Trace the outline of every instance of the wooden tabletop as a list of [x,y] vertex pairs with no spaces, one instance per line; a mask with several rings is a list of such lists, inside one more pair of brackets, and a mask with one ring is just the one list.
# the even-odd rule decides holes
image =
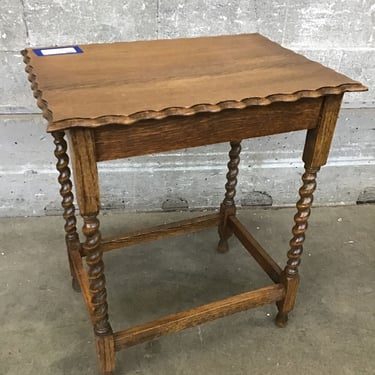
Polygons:
[[317,97],[328,94],[339,94],[346,91],[363,91],[367,88],[347,77],[280,46],[257,33],[231,36],[205,37],[198,38],[83,45],[78,46],[82,53],[38,56],[38,52],[30,48],[23,51],[27,71],[40,107],[49,123],[48,131],[78,126],[101,126],[109,123],[130,124],[143,119],[162,118],[173,115],[191,115],[198,112],[217,112],[227,108],[242,108],[252,105],[267,105],[276,101],[294,101],[304,97]]

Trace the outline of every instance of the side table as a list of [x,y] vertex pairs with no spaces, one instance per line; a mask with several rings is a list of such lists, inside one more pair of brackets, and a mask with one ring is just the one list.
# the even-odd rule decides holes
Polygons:
[[[32,89],[54,139],[65,224],[67,251],[74,288],[81,291],[93,325],[100,368],[104,374],[110,374],[115,368],[115,351],[243,310],[270,303],[277,303],[276,325],[284,327],[294,306],[299,280],[298,269],[318,171],[326,163],[344,91],[366,91],[363,85],[286,49],[258,34],[72,46],[38,49],[27,48],[22,52]],[[218,252],[228,252],[228,239],[233,233],[273,281],[270,286],[197,307],[114,333],[109,322],[103,254],[108,251],[158,239],[197,231],[217,225],[219,234]],[[115,238],[102,238],[99,227],[100,195],[97,162],[211,144],[230,141],[228,169],[225,196],[218,213],[129,233]],[[285,268],[281,268],[243,226],[236,216],[235,196],[242,139],[294,131],[307,130],[303,159],[305,166],[290,247]],[[77,230],[69,160],[65,132],[68,136],[78,205],[83,221],[84,242],[80,242]],[[87,264],[84,268],[83,257]]]

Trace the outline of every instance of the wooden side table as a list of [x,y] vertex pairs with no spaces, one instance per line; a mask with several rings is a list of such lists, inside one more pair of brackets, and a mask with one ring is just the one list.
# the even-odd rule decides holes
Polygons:
[[[298,269],[319,168],[326,163],[343,93],[347,91],[365,91],[366,87],[346,77],[279,46],[259,34],[244,35],[186,39],[72,46],[48,49],[27,49],[22,52],[33,91],[54,138],[65,223],[67,250],[74,288],[81,290],[93,325],[100,368],[104,374],[112,373],[115,365],[115,351],[252,307],[272,303],[277,303],[276,325],[285,326],[295,301],[299,280]],[[167,316],[161,319],[114,333],[109,322],[103,258],[103,252],[140,243],[200,230],[212,226],[218,226],[219,236],[218,252],[228,251],[228,239],[233,233],[273,281],[272,285]],[[116,238],[102,238],[99,227],[100,197],[97,162],[211,144],[230,141],[228,169],[225,195],[219,213],[125,234]],[[242,139],[292,131],[307,130],[303,159],[305,166],[290,247],[286,266],[282,269],[250,234],[236,217],[235,196]],[[82,216],[84,241],[80,242],[77,230],[65,133],[68,133],[78,205]],[[82,258],[87,262],[87,268],[83,267]]]

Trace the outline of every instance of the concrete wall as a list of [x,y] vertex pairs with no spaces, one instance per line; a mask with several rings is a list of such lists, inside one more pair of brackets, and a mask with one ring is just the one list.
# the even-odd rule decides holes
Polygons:
[[[375,0],[342,0],[318,1],[306,0],[240,1],[196,0],[184,1],[156,0],[152,1],[44,0],[2,0],[0,16],[0,161],[0,216],[53,214],[60,208],[51,138],[45,131],[45,124],[31,94],[19,52],[26,46],[46,46],[76,43],[103,42],[236,33],[259,32],[292,49],[361,81],[369,87],[369,93],[346,94],[328,166],[322,170],[316,200],[317,204],[355,203],[363,191],[371,192],[375,185],[375,93]],[[227,145],[213,146],[100,164],[103,206],[107,208],[122,208],[147,210],[188,206],[192,208],[217,206],[223,195]],[[294,204],[302,171],[300,157],[304,134],[298,133],[245,141],[238,197],[242,206],[257,203],[280,205]]]

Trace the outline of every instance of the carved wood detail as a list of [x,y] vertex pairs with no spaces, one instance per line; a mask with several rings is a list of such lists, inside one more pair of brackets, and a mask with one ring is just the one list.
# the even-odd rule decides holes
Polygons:
[[[347,91],[366,91],[366,87],[355,81],[283,48],[259,34],[242,35],[143,42],[79,45],[83,53],[78,55],[40,56],[28,47],[22,53],[33,92],[48,124],[47,131],[53,132],[65,222],[66,240],[73,279],[79,279],[95,332],[100,369],[106,375],[113,371],[116,350],[256,306],[276,302],[279,312],[276,318],[276,325],[285,326],[294,305],[299,281],[298,271],[319,168],[326,163],[343,93]],[[127,245],[194,231],[212,224],[218,225],[220,240],[217,250],[224,252],[228,250],[228,238],[234,233],[276,284],[259,290],[244,293],[114,333],[109,322],[103,258],[103,251]],[[102,241],[99,222],[100,196],[97,162],[106,160],[231,141],[225,196],[220,208],[220,213],[207,219],[196,219],[131,233],[122,237]],[[304,153],[305,171],[293,227],[287,263],[283,271],[279,267],[236,218],[235,197],[242,139],[298,130],[308,129]],[[75,182],[77,200],[83,220],[84,242],[80,245],[77,232],[67,148],[63,129],[68,130]],[[87,271],[83,266],[80,254],[86,257]]]
[[[277,102],[293,102],[303,98],[316,98],[328,95],[339,95],[347,91],[367,91],[363,85],[286,49],[258,34],[244,34],[240,35],[120,43],[87,45],[79,45],[84,53],[74,56],[37,56],[30,47],[22,52],[33,91],[44,116],[49,121],[48,132],[74,127],[98,127],[112,124],[129,125],[144,120],[158,120],[173,116],[192,116],[201,113],[216,113],[229,109],[242,109],[252,106],[265,106]],[[64,105],[66,97],[73,97],[77,101],[68,108]],[[119,56],[132,56],[128,59],[119,59]],[[123,92],[127,92],[127,99],[123,100]]]
[[69,264],[72,277],[72,287],[77,291],[81,290],[75,273],[70,254],[71,251],[80,251],[80,243],[77,231],[74,201],[74,197],[72,190],[71,172],[69,166],[69,158],[67,152],[67,144],[64,138],[65,133],[61,131],[58,132],[53,132],[55,148],[54,153],[57,159],[56,167],[59,173],[58,180],[61,187],[60,190],[60,194],[62,198],[61,204],[64,210],[63,215],[65,222],[64,228],[66,233],[66,242],[68,253]]
[[[42,92],[39,88],[37,80],[33,70],[33,66],[30,63],[30,56],[27,49],[20,52],[23,56],[23,62],[26,64],[25,69],[26,73],[28,73],[28,80],[30,81],[33,94],[37,102],[38,107],[42,110],[42,115],[49,123],[52,122],[52,112],[48,107],[48,103],[42,96]],[[60,129],[55,129],[58,130]]]
[[[228,100],[213,104],[207,104],[203,103],[194,105],[190,107],[171,107],[158,111],[152,110],[142,111],[127,115],[109,115],[93,118],[76,118],[53,122],[49,127],[49,131],[64,129],[72,127],[87,127],[94,128],[104,126],[111,124],[122,125],[130,125],[143,120],[158,120],[173,116],[192,116],[201,113],[216,113],[228,109],[242,109],[252,106],[266,106],[276,102],[293,102],[303,98],[317,98],[328,95],[337,95],[345,92],[362,91],[367,91],[361,84],[343,84],[335,87],[322,87],[316,90],[303,90],[288,94],[276,94],[261,98],[257,97],[251,97],[240,100]],[[41,99],[41,102],[47,102]]]
[[300,259],[303,251],[303,243],[305,239],[305,235],[308,225],[308,220],[313,200],[313,193],[316,188],[316,178],[319,168],[306,168],[305,172],[302,177],[303,184],[299,191],[300,198],[297,204],[297,212],[294,218],[295,224],[292,230],[293,237],[290,241],[290,249],[287,254],[288,258],[287,264],[285,268],[285,273],[287,277],[297,277],[298,273],[298,267],[301,261]]
[[277,303],[279,311],[275,320],[276,325],[280,327],[285,327],[288,320],[288,313],[293,310],[295,302],[299,281],[298,267],[301,261],[301,257],[303,250],[303,244],[305,239],[305,235],[308,225],[308,220],[313,200],[313,194],[316,188],[316,176],[320,168],[316,167],[310,167],[305,164],[305,172],[302,177],[303,184],[299,191],[300,198],[296,205],[297,209],[297,213],[294,217],[295,224],[292,229],[293,236],[290,242],[290,249],[287,254],[288,259],[286,267],[282,273],[280,281],[283,282],[286,288],[286,294],[284,300]]
[[86,255],[86,260],[88,267],[88,273],[89,288],[91,296],[91,301],[93,308],[93,313],[95,321],[94,326],[94,331],[98,336],[112,334],[112,330],[108,320],[107,292],[105,287],[104,264],[102,258],[102,252],[100,248],[101,236],[99,228],[99,221],[95,215],[91,215],[89,216],[83,216],[84,223],[82,231],[86,238],[83,247],[84,252]]
[[229,161],[227,165],[228,171],[226,175],[227,181],[225,185],[225,196],[220,208],[220,212],[222,216],[221,222],[218,228],[218,232],[220,238],[217,250],[222,253],[229,251],[228,240],[234,231],[228,226],[227,220],[229,215],[234,215],[236,211],[235,202],[234,200],[236,192],[237,178],[239,171],[238,167],[240,160],[241,145],[241,141],[231,141],[230,144],[231,148],[229,152]]
[[53,133],[55,148],[54,153],[57,159],[56,167],[59,172],[58,182],[60,183],[61,187],[60,192],[62,199],[61,204],[64,210],[63,216],[66,222],[65,225],[66,237],[68,241],[73,241],[78,239],[78,236],[76,228],[76,222],[74,201],[74,197],[72,191],[71,172],[69,166],[69,158],[67,154],[67,144],[64,138],[65,133],[61,131]]
[[231,149],[229,152],[229,157],[230,159],[227,165],[228,171],[226,175],[227,181],[225,188],[226,192],[225,193],[225,197],[222,204],[226,207],[231,206],[235,206],[234,199],[236,192],[237,178],[239,171],[238,166],[240,161],[241,141],[230,141]]

